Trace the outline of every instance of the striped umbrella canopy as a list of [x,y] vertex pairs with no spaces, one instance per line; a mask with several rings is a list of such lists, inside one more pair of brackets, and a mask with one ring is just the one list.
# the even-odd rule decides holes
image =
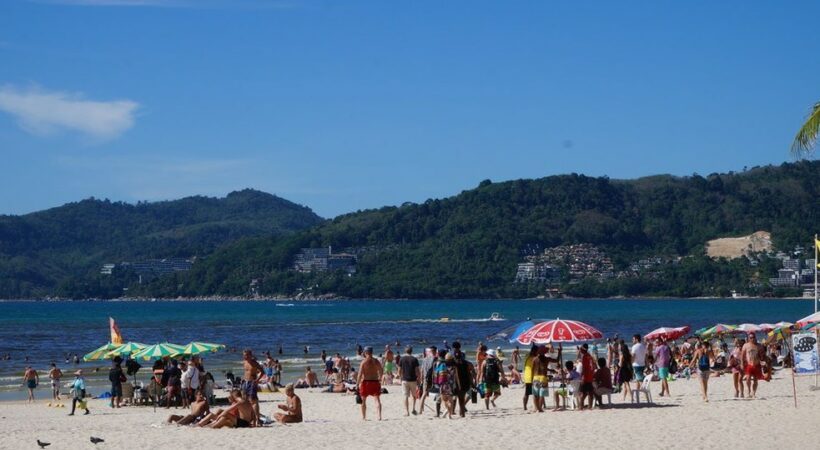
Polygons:
[[141,358],[145,360],[158,359],[165,357],[170,357],[180,355],[184,349],[184,346],[169,343],[161,343],[149,346],[132,355],[135,360]]
[[690,327],[687,326],[673,328],[671,327],[662,327],[654,330],[647,334],[646,333],[645,339],[652,340],[665,338],[666,339],[674,340],[684,336],[690,331]]
[[180,354],[187,355],[195,355],[203,353],[211,352],[215,352],[226,347],[222,344],[207,343],[203,342],[191,342],[183,348]]
[[582,322],[570,320],[555,319],[539,323],[517,337],[517,341],[523,345],[556,343],[572,343],[590,341],[603,338],[603,334],[598,330],[591,326]]
[[129,342],[124,344],[123,344],[112,350],[105,355],[106,358],[112,358],[116,356],[130,355],[143,349],[147,346],[141,343],[133,342]]
[[768,333],[776,328],[779,328],[777,324],[766,323],[762,323],[758,325],[760,331]]
[[715,335],[720,335],[729,333],[733,333],[737,327],[733,325],[721,324],[717,324],[714,326],[709,328],[698,330],[697,334],[703,337],[707,337]]
[[101,360],[106,358],[106,354],[120,346],[110,342],[90,352],[83,356],[83,361],[88,361]]

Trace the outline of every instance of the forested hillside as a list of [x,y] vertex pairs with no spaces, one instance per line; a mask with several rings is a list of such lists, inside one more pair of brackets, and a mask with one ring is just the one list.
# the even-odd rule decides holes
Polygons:
[[222,246],[242,238],[253,236],[283,236],[318,224],[324,221],[309,209],[270,194],[252,190],[229,193],[226,198],[190,197],[172,201],[131,204],[93,198],[22,216],[0,216],[0,299],[65,294],[66,287],[71,286],[70,293],[84,296],[110,292],[121,292],[121,284],[129,282],[130,278],[123,280],[100,279],[99,272],[101,264],[152,258],[182,257],[186,258],[206,256]]
[[[593,178],[576,174],[494,183],[485,179],[478,187],[448,198],[347,214],[292,236],[247,238],[221,249],[196,265],[190,273],[167,277],[137,288],[132,292],[151,296],[247,295],[250,280],[259,279],[261,295],[291,295],[308,290],[313,294],[328,293],[356,297],[474,297],[529,296],[538,294],[540,287],[512,284],[523,248],[545,248],[561,244],[590,243],[604,249],[618,267],[645,256],[686,257],[655,279],[617,280],[605,283],[583,283],[564,287],[574,295],[713,295],[716,289],[746,288],[751,277],[765,279],[777,267],[765,261],[756,268],[744,261],[713,261],[703,256],[704,242],[717,237],[746,234],[760,230],[771,231],[776,248],[789,249],[798,244],[811,245],[811,236],[817,231],[820,206],[820,163],[806,161],[774,167],[763,167],[737,173],[681,177],[661,175],[632,180]],[[341,273],[302,274],[289,270],[300,247],[363,248],[355,275]]]

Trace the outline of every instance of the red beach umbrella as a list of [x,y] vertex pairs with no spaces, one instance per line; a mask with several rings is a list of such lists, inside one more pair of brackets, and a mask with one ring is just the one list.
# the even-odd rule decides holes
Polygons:
[[603,338],[603,334],[598,330],[591,326],[582,322],[570,320],[555,319],[535,324],[535,325],[518,336],[517,341],[523,345],[555,343],[571,343],[594,340]]
[[665,339],[674,340],[684,336],[690,331],[690,326],[684,326],[682,327],[662,327],[654,330],[649,333],[644,338],[648,340]]

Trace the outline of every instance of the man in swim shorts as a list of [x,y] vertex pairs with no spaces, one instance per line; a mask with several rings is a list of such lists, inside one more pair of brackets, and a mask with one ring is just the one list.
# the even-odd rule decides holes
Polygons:
[[670,374],[669,370],[672,358],[671,351],[668,346],[665,339],[662,339],[654,350],[655,364],[658,370],[658,374],[661,380],[661,391],[660,396],[670,396],[668,380]]
[[27,366],[24,375],[24,382],[28,391],[28,402],[34,402],[34,390],[39,382],[39,376],[36,370],[34,370],[31,366]]
[[242,384],[242,390],[246,400],[253,406],[256,417],[259,417],[259,407],[257,390],[259,380],[264,376],[264,369],[254,357],[250,348],[243,351],[243,364],[244,372]]
[[378,413],[378,420],[382,420],[382,408],[380,398],[381,390],[381,386],[380,382],[383,372],[381,365],[377,359],[373,358],[373,348],[368,346],[364,351],[364,359],[361,364],[358,373],[357,383],[361,400],[361,410],[363,420],[366,420],[366,407],[367,397],[373,396],[375,401]]
[[748,340],[741,349],[741,362],[746,383],[747,390],[750,398],[755,398],[759,379],[763,378],[761,367],[761,357],[762,352],[761,347],[756,340],[756,335],[753,333],[748,333]]

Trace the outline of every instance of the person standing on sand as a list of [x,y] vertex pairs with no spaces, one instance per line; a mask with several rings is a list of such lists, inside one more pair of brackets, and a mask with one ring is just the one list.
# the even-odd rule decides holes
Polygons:
[[734,397],[737,398],[744,398],[743,368],[741,364],[742,354],[741,348],[745,342],[741,339],[734,338],[734,347],[729,357],[728,366],[732,374],[733,384],[735,392]]
[[635,388],[636,390],[640,389],[645,376],[644,373],[646,366],[647,349],[641,340],[640,334],[635,334],[632,338],[632,342],[633,344],[631,350],[633,375],[635,382]]
[[593,408],[594,392],[594,387],[593,383],[595,378],[596,366],[593,358],[590,354],[588,344],[584,343],[579,349],[580,355],[580,361],[582,370],[581,374],[582,378],[581,382],[580,391],[581,395],[579,408],[580,412],[584,410],[584,403],[587,398],[589,398],[588,406],[589,410]]
[[538,352],[538,348],[534,344],[531,348],[529,353],[526,357],[524,363],[524,370],[522,378],[525,386],[523,400],[523,407],[526,412],[527,406],[530,395],[532,395],[533,381],[533,364]]
[[658,396],[670,396],[668,380],[670,373],[670,368],[672,357],[671,352],[667,344],[665,339],[661,339],[659,343],[654,350],[655,363],[661,383],[661,392]]
[[51,382],[53,400],[60,401],[60,381],[63,374],[62,374],[61,370],[57,367],[55,362],[52,362],[48,375]]
[[491,349],[487,351],[487,357],[479,371],[479,384],[483,383],[484,391],[485,409],[489,410],[490,404],[496,408],[495,400],[501,395],[501,386],[507,382],[501,363],[496,357],[495,351]]
[[697,343],[697,346],[692,360],[690,364],[690,369],[694,369],[697,364],[700,381],[702,391],[702,395],[704,402],[708,402],[708,383],[711,372],[710,367],[710,361],[713,357],[713,353],[710,345],[701,341]]
[[[430,375],[433,367],[435,366],[436,360],[437,350],[435,346],[431,346],[425,350],[425,356],[421,362],[421,381],[423,385],[422,394],[420,404],[419,414],[422,414],[424,410],[424,403],[433,388],[432,379]],[[438,402],[436,407],[437,411],[437,416],[440,409]],[[434,394],[437,392],[431,392]]]
[[453,394],[458,405],[460,417],[465,417],[467,410],[466,406],[467,402],[467,396],[472,391],[475,378],[475,369],[471,362],[467,360],[466,354],[461,351],[461,346],[460,342],[456,341],[452,344],[454,357],[453,362],[456,380],[455,387]]
[[512,351],[511,356],[511,362],[514,367],[516,370],[516,372],[519,368],[520,360],[520,351],[519,346],[516,346],[514,350]]
[[258,384],[264,373],[263,368],[253,355],[252,350],[246,348],[243,352],[243,367],[244,371],[242,383],[242,392],[245,399],[253,406],[255,417],[259,418]]
[[113,408],[120,408],[122,403],[123,390],[122,389],[122,383],[127,380],[121,366],[121,358],[118,356],[113,359],[112,366],[109,372],[109,380],[111,383],[111,401],[110,406]]
[[400,358],[398,363],[399,373],[404,395],[404,402],[406,411],[405,416],[410,416],[409,398],[413,398],[412,402],[413,406],[412,411],[413,416],[417,414],[416,407],[418,382],[421,378],[421,374],[420,365],[418,359],[412,355],[412,346],[407,346],[405,350],[405,354]]
[[395,357],[394,353],[391,349],[389,344],[385,346],[384,362],[385,360],[384,367],[384,373],[388,375],[392,378],[393,371],[394,367],[394,361]]
[[34,402],[34,390],[39,383],[39,376],[36,370],[34,370],[31,366],[27,366],[25,370],[23,379],[26,387],[28,391],[28,402]]
[[754,333],[748,333],[748,340],[743,346],[741,350],[741,360],[746,382],[746,387],[749,398],[755,398],[758,385],[758,380],[763,377],[761,369],[760,356],[761,350],[758,344]]
[[357,385],[362,402],[361,403],[362,420],[366,420],[366,398],[373,395],[378,414],[378,420],[382,421],[382,407],[380,399],[381,391],[381,386],[380,381],[383,374],[383,370],[381,364],[373,356],[373,348],[368,346],[364,350],[364,359],[361,364],[358,372]]

